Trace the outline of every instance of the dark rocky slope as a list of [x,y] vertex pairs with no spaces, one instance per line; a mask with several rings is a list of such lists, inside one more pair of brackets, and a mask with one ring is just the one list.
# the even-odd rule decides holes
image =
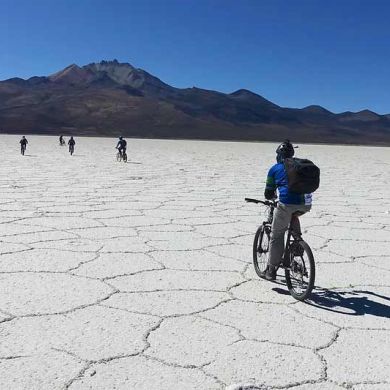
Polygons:
[[248,90],[239,90],[230,94],[196,88],[179,89],[168,85],[145,71],[114,60],[91,64],[81,67],[74,64],[48,77],[33,77],[27,80],[15,78],[0,82],[0,131],[8,133],[67,134],[109,136],[119,135],[139,137],[218,139],[233,140],[254,140],[277,141],[287,137],[299,142],[354,143],[367,144],[390,144],[390,116],[377,114],[368,110],[355,113],[350,112],[335,114],[319,106],[312,105],[302,109],[283,108]]

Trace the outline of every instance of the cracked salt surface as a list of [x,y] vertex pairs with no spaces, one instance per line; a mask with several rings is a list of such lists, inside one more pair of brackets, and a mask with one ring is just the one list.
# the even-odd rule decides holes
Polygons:
[[[80,138],[74,159],[58,146],[56,138],[30,136],[27,157],[19,156],[18,137],[0,135],[4,151],[0,175],[0,389],[187,389],[211,389],[382,390],[390,388],[389,362],[390,316],[390,217],[388,213],[390,176],[388,168],[390,156],[386,148],[304,145],[299,150],[303,157],[312,158],[322,169],[321,187],[314,197],[314,209],[302,218],[305,237],[314,250],[317,267],[316,289],[309,303],[300,303],[293,300],[286,290],[282,274],[274,284],[259,280],[252,266],[252,239],[257,226],[264,219],[264,209],[243,203],[244,196],[262,197],[265,174],[274,160],[275,144],[141,140],[130,140],[129,155],[137,164],[117,164],[112,150],[113,140],[101,138]],[[375,173],[373,177],[370,161],[375,161]],[[54,152],[56,160],[44,158]]]

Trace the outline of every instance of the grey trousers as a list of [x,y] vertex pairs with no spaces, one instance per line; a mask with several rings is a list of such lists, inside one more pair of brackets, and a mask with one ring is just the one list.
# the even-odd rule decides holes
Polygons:
[[270,248],[268,264],[277,267],[281,262],[284,250],[284,237],[290,223],[290,220],[293,228],[297,233],[301,233],[299,218],[296,216],[291,217],[294,213],[298,213],[301,215],[311,210],[311,205],[287,205],[279,202],[274,214],[273,222],[271,227]]

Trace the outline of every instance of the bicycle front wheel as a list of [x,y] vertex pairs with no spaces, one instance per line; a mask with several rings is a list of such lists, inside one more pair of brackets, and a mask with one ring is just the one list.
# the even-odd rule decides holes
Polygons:
[[268,263],[268,259],[270,236],[270,227],[265,225],[261,225],[258,229],[255,235],[253,246],[253,262],[256,273],[260,278],[260,274],[265,271]]
[[310,294],[314,286],[315,278],[315,266],[314,257],[310,247],[304,240],[297,242],[295,242],[290,251],[290,262],[289,266],[285,268],[285,273],[286,283],[290,293],[296,300],[302,301],[306,299]]

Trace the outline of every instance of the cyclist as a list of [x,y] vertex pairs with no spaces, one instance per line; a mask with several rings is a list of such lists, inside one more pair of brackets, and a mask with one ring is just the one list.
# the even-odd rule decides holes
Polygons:
[[23,156],[26,149],[26,147],[28,143],[27,138],[26,140],[25,136],[22,136],[22,138],[19,143],[20,143],[21,147],[21,154],[23,154]]
[[63,146],[65,144],[65,140],[64,140],[62,135],[60,135],[59,140],[60,145]]
[[127,144],[126,140],[124,140],[122,136],[120,136],[116,148],[120,152],[122,156],[126,153]]
[[266,270],[262,272],[261,277],[270,281],[276,279],[276,271],[282,260],[284,249],[284,236],[290,222],[292,223],[292,227],[296,233],[300,234],[301,232],[298,216],[310,211],[312,200],[312,194],[302,194],[290,192],[288,188],[287,175],[283,162],[285,158],[290,158],[294,156],[294,148],[290,141],[286,140],[277,147],[276,152],[276,159],[277,163],[271,167],[268,173],[264,195],[266,199],[271,200],[276,199],[276,190],[278,190],[279,198],[278,204],[275,212],[271,229],[270,243],[268,264]]
[[69,147],[69,151],[71,155],[73,154],[74,150],[75,142],[73,138],[73,136],[71,136],[68,142]]

